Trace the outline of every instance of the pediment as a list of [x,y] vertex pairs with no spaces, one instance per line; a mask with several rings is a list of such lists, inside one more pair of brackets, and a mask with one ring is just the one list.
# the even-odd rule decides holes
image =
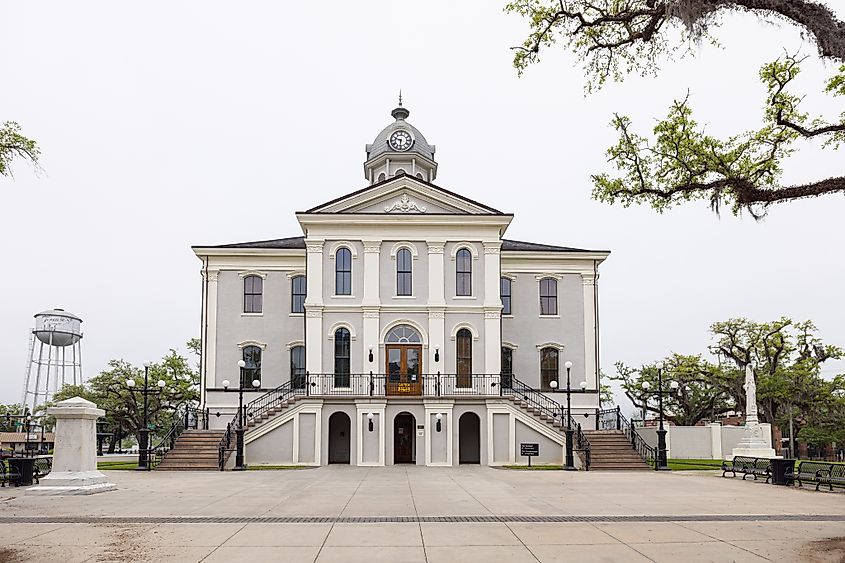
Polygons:
[[402,175],[368,187],[311,209],[306,213],[375,214],[417,215],[436,214],[492,215],[501,214],[499,211],[434,185],[409,176]]

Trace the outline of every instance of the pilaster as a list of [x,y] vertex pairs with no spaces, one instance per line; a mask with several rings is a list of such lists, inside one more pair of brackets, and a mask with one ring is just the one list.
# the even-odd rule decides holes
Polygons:
[[431,307],[445,307],[445,286],[444,263],[444,256],[445,242],[427,242],[429,261],[428,282],[429,288],[429,300],[428,305]]
[[[453,466],[453,413],[454,401],[442,400],[432,401],[424,400],[425,416],[425,464],[428,466]],[[446,442],[446,458],[445,462],[432,462],[432,438],[440,436],[445,436]],[[431,421],[438,414],[442,414],[441,427],[441,432],[437,434],[436,427],[436,422]]]
[[[435,373],[439,371],[443,371],[444,359],[444,354],[446,353],[445,340],[445,308],[431,308],[428,313],[429,321],[428,334],[429,340],[428,355],[428,367],[424,366],[424,370],[429,373]],[[439,361],[434,361],[439,352]]]
[[584,332],[584,338],[585,348],[584,352],[585,364],[585,379],[587,383],[587,389],[597,389],[598,381],[598,375],[596,361],[596,349],[597,343],[595,305],[596,275],[592,274],[582,274],[583,290]]
[[322,373],[322,351],[323,343],[322,332],[323,324],[322,320],[323,304],[323,254],[324,240],[306,239],[307,292],[305,308],[306,371],[313,373]]
[[[356,411],[355,424],[357,424],[356,457],[356,464],[359,466],[385,466],[385,453],[386,401],[375,401],[369,400],[365,402],[360,402],[356,401]],[[364,443],[363,429],[368,413],[373,413],[374,431],[378,431],[378,462],[365,462],[363,458],[364,454]]]
[[219,269],[213,269],[209,268],[203,272],[207,285],[205,311],[206,315],[205,324],[205,340],[203,344],[203,350],[205,357],[201,388],[204,392],[209,387],[217,387],[216,371],[217,331],[218,285]]

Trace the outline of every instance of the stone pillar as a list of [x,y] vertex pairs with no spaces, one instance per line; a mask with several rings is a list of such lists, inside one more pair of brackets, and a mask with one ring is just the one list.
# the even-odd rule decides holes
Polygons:
[[323,289],[323,252],[324,240],[306,240],[307,257],[307,293],[305,307],[306,371],[317,374],[322,372],[322,348],[323,344],[322,331]]
[[484,309],[485,313],[484,330],[484,373],[491,374],[498,374],[501,370],[501,312],[500,281],[501,275],[500,258],[501,242],[491,243],[484,242]]
[[[453,466],[453,414],[454,400],[424,400],[425,416],[425,465],[430,466]],[[437,431],[436,416],[441,415],[441,427],[440,432]],[[444,448],[446,452],[440,453]]]
[[[584,333],[585,380],[587,383],[587,390],[593,390],[597,389],[597,382],[598,378],[596,360],[596,349],[597,343],[595,305],[596,276],[592,273],[588,274],[582,274],[583,290]],[[579,381],[576,379],[573,383],[573,387],[577,389]]]
[[710,438],[711,442],[711,459],[723,459],[722,446],[722,425],[717,422],[713,423],[709,423],[708,426],[711,432]]
[[[356,465],[361,466],[385,466],[386,425],[386,400],[357,400],[356,405],[356,415],[354,424],[357,424]],[[373,413],[373,434],[369,432],[368,413]],[[377,448],[377,455],[373,456],[371,450],[369,455],[365,455],[365,448]]]
[[96,450],[96,420],[106,414],[104,410],[97,408],[95,404],[80,397],[75,397],[61,402],[54,407],[49,408],[47,412],[56,418],[55,443],[52,470],[48,475],[40,480],[40,484],[27,490],[36,494],[53,495],[67,495],[92,494],[116,489],[115,485],[107,482],[107,477],[97,469]]

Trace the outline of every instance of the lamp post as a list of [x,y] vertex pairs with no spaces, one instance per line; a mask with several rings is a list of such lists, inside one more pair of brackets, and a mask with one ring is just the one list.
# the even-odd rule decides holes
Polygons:
[[[236,440],[236,457],[234,471],[242,471],[247,469],[244,459],[244,449],[245,415],[243,407],[244,375],[244,371],[246,364],[244,360],[239,360],[237,364],[240,370],[238,387],[239,403],[237,415]],[[230,382],[227,380],[222,380],[224,391],[229,391]],[[260,380],[254,379],[251,384],[255,388],[260,388]]]
[[[139,429],[139,454],[137,470],[149,470],[149,432],[148,409],[148,396],[152,394],[160,394],[164,388],[166,384],[164,380],[159,379],[154,387],[149,387],[149,372],[150,362],[144,362],[144,387],[137,391],[143,395],[143,427]],[[136,385],[134,379],[131,378],[126,380],[126,384],[130,391],[134,394]]]
[[[668,470],[668,466],[666,442],[666,431],[664,427],[663,394],[671,394],[675,393],[679,386],[677,381],[672,381],[669,386],[669,390],[663,390],[662,369],[662,365],[657,365],[658,379],[658,389],[650,393],[657,394],[658,400],[659,426],[657,432],[658,443],[657,444],[657,451],[656,470]],[[649,393],[650,385],[648,381],[641,384],[646,393]]]
[[[572,361],[568,361],[564,364],[567,373],[566,382],[566,425],[565,429],[566,441],[565,463],[564,470],[571,471],[575,471],[574,460],[574,429],[571,424],[572,420],[571,413],[571,369],[573,365]],[[554,380],[550,382],[550,386],[554,391],[558,386],[558,382]],[[582,389],[587,386],[584,382]]]

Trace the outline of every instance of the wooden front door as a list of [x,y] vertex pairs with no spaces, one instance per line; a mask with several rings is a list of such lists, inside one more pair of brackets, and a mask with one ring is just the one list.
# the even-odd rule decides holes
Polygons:
[[386,345],[386,370],[387,376],[386,389],[387,395],[422,395],[422,345]]

